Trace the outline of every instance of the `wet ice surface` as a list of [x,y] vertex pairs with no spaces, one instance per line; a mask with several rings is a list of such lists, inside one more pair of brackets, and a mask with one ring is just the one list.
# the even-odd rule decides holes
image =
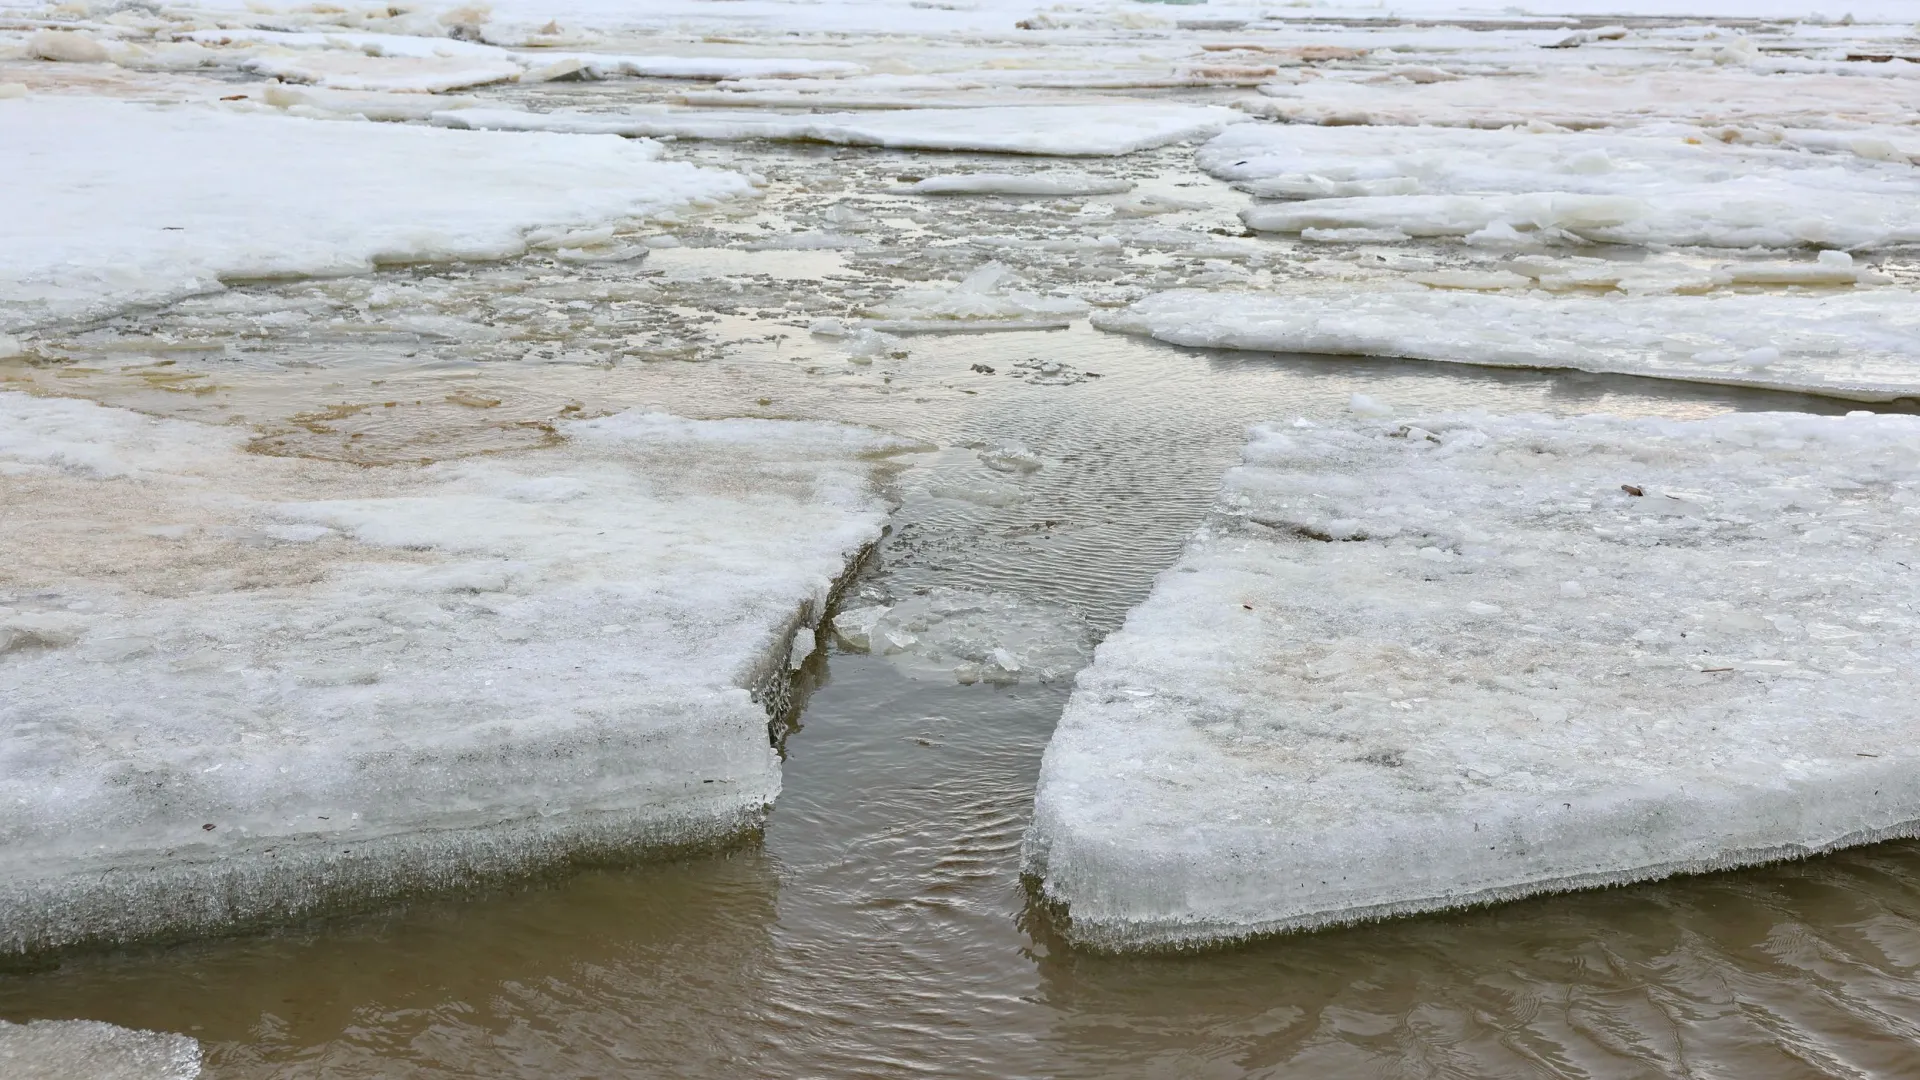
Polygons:
[[1081,676],[1043,764],[1028,855],[1048,897],[1068,907],[1073,940],[1111,946],[1225,939],[1757,862],[1920,830],[1920,794],[1906,757],[1917,722],[1903,679],[1916,648],[1911,523],[1920,511],[1914,418],[1764,413],[1683,422],[1450,415],[1256,427],[1242,466],[1228,474],[1214,515]]
[[80,1076],[93,1080],[192,1080],[201,1075],[202,1053],[195,1041],[184,1036],[148,1031],[133,1031],[94,1021],[36,1021],[25,1024],[0,1023],[0,1065],[12,1080],[70,1080]]
[[[1066,699],[1064,680],[1041,675],[1116,626],[1203,517],[1249,423],[1302,413],[1333,419],[1358,392],[1405,410],[1711,415],[1733,408],[1844,409],[1831,400],[1619,378],[1190,350],[1090,329],[1082,312],[1117,310],[1165,290],[1525,290],[1596,297],[1888,289],[1834,280],[1811,252],[1637,251],[1524,234],[1491,246],[1339,229],[1247,236],[1239,215],[1254,199],[1201,172],[1188,145],[1068,162],[796,144],[681,140],[668,159],[760,177],[763,196],[492,264],[414,267],[334,280],[238,287],[167,308],[20,334],[1,370],[9,384],[232,426],[261,454],[379,468],[545,446],[557,421],[645,406],[691,416],[847,419],[928,443],[895,479],[895,528],[849,609],[884,609],[914,645],[886,656],[838,652],[800,674],[825,679],[786,745],[782,797],[762,844],[715,856],[441,900],[244,939],[90,957],[0,979],[0,1014],[14,1020],[83,1016],[201,1039],[217,1076],[554,1074],[831,1075],[1659,1075],[1704,1068],[1771,1076],[1896,1073],[1914,1034],[1916,855],[1899,843],[1784,867],[1343,931],[1227,954],[1112,960],[1068,952],[1019,883],[1019,849],[1041,751]],[[1506,108],[1558,104],[1536,90],[1658,70],[1685,85],[1657,109],[1725,145],[1802,146],[1812,167],[1888,161],[1907,144],[1904,62],[1845,58],[1909,52],[1906,27],[1803,22],[1635,23],[1626,39],[1598,33],[1617,19],[1381,24],[1375,12],[1333,10],[1292,21],[1229,5],[1036,11],[1029,7],[673,3],[656,6],[672,26],[595,36],[589,16],[502,7],[485,31],[497,49],[554,58],[671,58],[698,83],[639,73],[600,81],[521,81],[439,95],[264,84],[242,70],[265,46],[171,43],[148,34],[221,27],[132,8],[84,20],[110,62],[0,61],[0,79],[45,94],[163,95],[377,131],[354,115],[413,121],[474,108],[621,117],[672,110],[1234,103],[1317,80],[1471,95],[1435,72],[1489,79]],[[454,59],[461,17],[381,10],[275,15],[279,30],[428,35]],[[1734,76],[1742,124],[1676,107],[1715,73]],[[1111,193],[1021,193],[1003,177],[1052,175],[1065,166]],[[729,63],[840,62],[863,73],[771,79]],[[1912,286],[1912,251],[1856,253],[1858,268]],[[916,194],[923,180],[978,175],[979,194]],[[354,63],[351,78],[410,78],[427,65]],[[1778,76],[1794,87],[1769,97],[1748,87]]]

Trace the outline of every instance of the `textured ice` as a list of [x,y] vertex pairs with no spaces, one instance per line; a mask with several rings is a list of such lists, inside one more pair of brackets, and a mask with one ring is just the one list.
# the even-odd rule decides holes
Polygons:
[[938,587],[893,603],[851,602],[834,615],[834,635],[843,647],[887,657],[905,674],[920,679],[1003,685],[1025,682],[1051,682],[1068,676],[1085,664],[1090,645],[1086,624],[1065,609],[1009,595]]
[[1866,124],[1906,124],[1920,107],[1920,82],[1895,85],[1834,74],[1776,75],[1695,67],[1676,70],[1612,72],[1593,70],[1502,71],[1484,76],[1418,80],[1391,72],[1355,72],[1345,78],[1328,77],[1262,86],[1263,101],[1243,103],[1249,112],[1295,123],[1496,128],[1542,123],[1575,129],[1625,128],[1675,122],[1712,126],[1735,125],[1836,126]]
[[0,332],[220,289],[222,280],[363,272],[375,264],[507,257],[524,251],[526,231],[538,227],[578,227],[644,218],[754,191],[742,175],[658,160],[658,145],[615,139],[463,133],[416,126],[350,124],[188,107],[157,108],[111,101],[38,97],[0,102],[0,138],[11,164],[0,177]]
[[[1878,401],[1920,396],[1920,297],[1905,289],[1854,289],[1824,293],[1602,296],[1559,296],[1404,288],[1341,292],[1245,293],[1175,290],[1150,296],[1122,311],[1094,318],[1101,329],[1141,334],[1184,346],[1341,355],[1396,357],[1503,367],[1566,368],[1716,384],[1796,390],[1853,400]],[[1795,264],[1810,282],[1826,267],[1817,263]]]
[[1412,236],[1467,237],[1505,231],[1580,242],[1785,248],[1812,246],[1858,249],[1920,242],[1920,173],[1907,165],[1766,147],[1728,145],[1694,136],[1495,131],[1455,128],[1331,127],[1262,124],[1229,129],[1200,149],[1201,167],[1259,196],[1297,201],[1256,205],[1241,214],[1250,229],[1296,234],[1308,229],[1395,229]]
[[1028,324],[1037,319],[1060,318],[1072,319],[1088,312],[1087,302],[1071,297],[1046,296],[1018,288],[1014,272],[1000,263],[987,263],[957,282],[930,288],[904,290],[868,310],[882,321],[875,328],[885,328],[889,323],[943,325],[1006,321]]
[[128,1029],[91,1020],[41,1020],[21,1025],[0,1021],[0,1075],[10,1080],[194,1080],[201,1075],[202,1056],[198,1043],[188,1036]]
[[189,932],[651,846],[713,841],[755,827],[780,784],[767,718],[782,705],[791,639],[823,614],[835,584],[879,533],[884,518],[863,459],[893,446],[861,428],[755,420],[697,422],[636,412],[562,424],[556,446],[412,469],[374,469],[246,454],[243,431],[156,420],[90,404],[0,394],[0,555],[0,765],[9,793],[0,806],[0,953],[151,934]]
[[386,57],[344,52],[311,52],[255,57],[241,65],[244,71],[289,82],[306,83],[336,90],[435,93],[516,80],[523,73],[520,65],[510,60],[461,57]]
[[1117,948],[1228,939],[1768,861],[1920,832],[1919,720],[1910,675],[1919,655],[1920,418],[1860,415],[1745,414],[1696,421],[1470,416],[1259,427],[1206,525],[1084,671],[1043,760],[1027,854],[1047,896],[1067,908],[1072,941]]
[[971,173],[929,177],[913,183],[907,190],[912,194],[929,195],[1081,196],[1125,193],[1134,189],[1134,182],[1123,179],[1064,173],[1007,174],[1003,173]]
[[1159,105],[998,106],[966,109],[911,109],[873,113],[780,114],[745,111],[666,110],[612,114],[571,111],[536,113],[501,109],[456,111],[433,119],[448,126],[496,130],[599,133],[715,140],[772,139],[924,150],[978,151],[1053,156],[1114,156],[1216,134],[1226,127],[1248,119],[1244,113],[1217,106]]

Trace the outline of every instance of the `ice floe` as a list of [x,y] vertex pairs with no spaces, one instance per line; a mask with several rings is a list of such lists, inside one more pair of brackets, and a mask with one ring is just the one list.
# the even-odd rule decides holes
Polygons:
[[1255,205],[1241,215],[1252,230],[1297,234],[1307,230],[1394,230],[1410,235],[1504,242],[1517,233],[1550,240],[1643,245],[1788,248],[1811,246],[1862,249],[1920,242],[1920,172],[1907,165],[1761,147],[1735,146],[1684,134],[1619,135],[1438,128],[1251,125],[1225,131],[1198,152],[1202,167],[1258,196],[1295,201]]
[[1262,86],[1263,101],[1241,103],[1249,112],[1298,124],[1439,126],[1489,128],[1546,124],[1575,129],[1620,129],[1664,123],[1683,123],[1703,126],[1762,125],[1835,127],[1862,124],[1906,124],[1920,107],[1920,82],[1894,85],[1830,74],[1780,75],[1696,68],[1666,71],[1520,70],[1438,80],[1414,78],[1390,68],[1383,72],[1364,71]]
[[224,926],[615,853],[719,840],[757,826],[780,785],[767,724],[785,705],[791,640],[820,619],[837,584],[880,533],[885,513],[870,485],[868,459],[897,446],[861,428],[775,421],[693,421],[637,412],[560,424],[550,448],[385,471],[246,453],[244,430],[158,420],[87,403],[0,392],[0,542],[10,573],[0,597],[0,766],[10,783],[0,814],[0,953]]
[[20,1025],[0,1020],[0,1074],[11,1080],[195,1080],[202,1072],[202,1054],[197,1041],[184,1035],[133,1030],[101,1022],[82,1020],[38,1020]]
[[111,101],[38,96],[0,103],[0,138],[15,166],[0,172],[0,199],[10,210],[0,221],[0,332],[220,289],[223,280],[364,272],[376,264],[507,257],[524,251],[526,231],[538,227],[578,227],[651,217],[754,192],[746,177],[662,160],[656,144],[613,139],[463,133],[416,126],[347,124],[191,107],[160,108]]
[[1909,675],[1920,653],[1914,518],[1920,511],[1920,418],[1856,414],[1843,418],[1771,413],[1680,421],[1468,415],[1259,427],[1207,523],[1081,675],[1042,765],[1027,855],[1047,897],[1067,909],[1071,941],[1116,948],[1222,940],[1788,858],[1920,831],[1919,721]]
[[[1563,368],[1717,384],[1794,390],[1859,401],[1881,401],[1920,396],[1920,298],[1903,288],[1822,292],[1620,296],[1538,295],[1404,287],[1333,292],[1244,293],[1174,290],[1147,297],[1121,312],[1097,315],[1095,325],[1187,346],[1320,354],[1395,357],[1503,367]],[[1818,271],[1821,264],[1797,264]]]
[[1054,156],[1114,156],[1212,135],[1249,117],[1234,110],[1216,106],[1156,105],[1131,106],[1076,105],[992,107],[957,109],[913,109],[867,113],[782,114],[743,110],[729,111],[668,110],[597,113],[570,111],[539,113],[497,109],[459,110],[433,119],[450,127],[498,130],[596,133],[717,140],[771,139],[924,150],[975,151]]

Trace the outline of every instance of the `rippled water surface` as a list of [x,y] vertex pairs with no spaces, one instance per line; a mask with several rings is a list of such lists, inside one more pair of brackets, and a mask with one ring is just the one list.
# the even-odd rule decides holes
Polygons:
[[[1893,843],[1793,865],[1560,897],[1186,954],[1115,958],[1064,951],[1020,882],[1018,852],[1041,753],[1067,694],[1066,680],[995,687],[916,677],[885,659],[839,651],[813,662],[811,699],[786,742],[785,788],[765,835],[723,853],[516,885],[250,937],[82,956],[0,976],[0,1018],[84,1017],[195,1035],[215,1077],[1006,1076],[1093,1077],[1885,1077],[1920,1073],[1920,845]],[[83,329],[0,374],[14,384],[259,429],[256,450],[388,464],[539,444],[554,418],[642,405],[688,414],[823,417],[869,424],[925,441],[888,478],[900,511],[860,594],[897,599],[936,587],[1006,594],[1060,610],[1062,636],[1093,639],[1115,627],[1200,519],[1251,422],[1340,413],[1359,391],[1409,412],[1468,409],[1704,415],[1729,409],[1846,410],[1846,403],[1646,381],[1387,362],[1191,352],[1087,329],[908,339],[908,354],[859,365],[804,327],[843,300],[960,273],[990,256],[952,236],[1055,228],[1031,199],[930,216],[875,190],[925,157],[864,151],[688,150],[770,176],[773,194],[754,214],[695,223],[645,260],[602,267],[540,262],[386,273],[370,280],[249,287],[228,298]],[[1109,255],[1001,256],[1033,278],[1084,283],[1113,275],[1283,274],[1328,255],[1279,245],[1250,262],[1147,245]],[[847,250],[748,250],[741,238],[803,227],[843,203],[880,222]],[[1182,220],[1231,222],[1216,188],[1147,154],[1103,167],[1177,176],[1199,206]],[[1017,440],[1042,464],[1017,475],[987,467],[980,449]],[[423,316],[463,319],[501,332],[469,332]],[[566,351],[584,339],[603,343],[584,359]],[[303,313],[264,323],[249,310]]]

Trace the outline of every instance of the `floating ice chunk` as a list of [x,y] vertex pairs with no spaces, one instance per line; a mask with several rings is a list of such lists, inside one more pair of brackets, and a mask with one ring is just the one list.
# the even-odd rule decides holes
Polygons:
[[1001,441],[988,445],[979,451],[979,459],[986,467],[997,472],[1023,474],[1039,471],[1043,464],[1042,459],[1019,441]]
[[905,344],[896,336],[871,329],[858,329],[844,336],[843,344],[850,362],[860,365],[870,364],[879,359],[905,358],[909,351]]
[[[1562,368],[1711,383],[1789,389],[1867,402],[1920,395],[1920,298],[1907,290],[1877,289],[1833,294],[1748,294],[1609,296],[1496,294],[1431,290],[1253,293],[1176,290],[1147,297],[1121,312],[1096,314],[1094,324],[1101,329],[1141,334],[1184,346],[1407,358],[1504,367]],[[1775,350],[1763,368],[1731,371],[1725,361],[1761,349]]]
[[658,161],[659,146],[622,140],[462,133],[411,126],[343,124],[187,107],[155,108],[117,102],[40,96],[0,108],[0,144],[27,166],[0,170],[0,289],[0,334],[59,319],[105,314],[131,303],[154,303],[221,288],[222,280],[362,272],[379,262],[501,258],[523,252],[525,230],[540,226],[583,227],[659,215],[754,190],[742,175]]
[[437,93],[516,80],[523,69],[512,60],[465,57],[380,57],[341,52],[314,52],[256,57],[241,64],[243,71],[295,83],[306,83],[337,90]]
[[379,91],[373,92],[333,90],[310,86],[296,86],[274,83],[259,87],[259,101],[272,107],[290,111],[300,110],[299,115],[348,118],[357,117],[375,121],[426,121],[435,113],[477,106],[481,101],[478,97]]
[[88,63],[101,63],[109,61],[109,51],[103,43],[88,34],[76,31],[41,30],[31,35],[26,41],[26,51],[30,57],[50,61]]
[[840,611],[834,618],[835,633],[843,647],[886,656],[913,678],[1006,684],[1024,681],[1053,681],[1068,676],[1084,664],[1090,647],[1086,625],[1067,610],[1004,594],[972,592],[941,587],[890,605],[868,605]]
[[933,321],[1027,320],[1050,316],[1072,318],[1086,314],[1089,305],[1078,298],[1045,296],[1011,287],[1017,282],[1012,271],[1001,263],[991,262],[975,269],[959,282],[939,288],[903,290],[885,302],[871,307],[871,313],[886,320]]
[[[717,840],[756,826],[780,785],[767,725],[788,694],[788,667],[848,570],[878,537],[886,514],[871,486],[869,458],[898,445],[861,428],[770,421],[691,421],[632,412],[561,425],[559,446],[411,469],[373,470],[247,454],[244,430],[156,420],[76,401],[0,394],[0,552],[22,589],[0,594],[0,767],[9,780],[0,823],[0,954],[166,933],[195,933],[557,864],[573,857]],[[85,547],[46,544],[48,535],[89,535]]]
[[1466,237],[1497,228],[1549,238],[1601,243],[1787,248],[1810,246],[1858,249],[1920,242],[1920,176],[1912,168],[1769,148],[1730,146],[1666,135],[1536,134],[1521,131],[1248,125],[1223,132],[1198,152],[1202,167],[1256,194],[1298,201],[1255,205],[1241,214],[1249,229],[1294,234],[1304,230],[1393,229],[1415,236]]
[[[1026,855],[1047,896],[1067,908],[1069,940],[1109,948],[1214,941],[1761,862],[1920,832],[1919,719],[1907,675],[1920,657],[1920,615],[1909,584],[1920,548],[1907,524],[1920,497],[1920,418],[1750,413],[1696,421],[1460,416],[1419,419],[1438,440],[1407,438],[1393,422],[1258,428],[1207,524],[1081,676],[1043,761]],[[1344,541],[1327,535],[1340,519],[1360,526]]]
[[907,189],[910,193],[924,195],[971,195],[1082,196],[1125,193],[1134,190],[1135,184],[1129,180],[1078,174],[1053,173],[1035,174],[973,173],[929,177],[913,183]]
[[37,1020],[22,1025],[0,1021],[0,1074],[11,1080],[194,1080],[202,1073],[202,1053],[197,1041],[184,1035],[133,1030],[101,1022],[84,1020]]
[[466,110],[433,117],[436,124],[474,129],[596,133],[720,140],[793,140],[906,149],[979,151],[1061,156],[1113,156],[1208,136],[1249,118],[1235,110],[1214,106],[1158,105],[1124,106],[1078,105],[899,110],[879,113],[760,114],[725,111],[666,110],[617,114],[573,112],[530,113],[504,109]]
[[1367,395],[1355,393],[1349,398],[1348,411],[1357,416],[1381,418],[1391,416],[1394,410],[1391,406]]

